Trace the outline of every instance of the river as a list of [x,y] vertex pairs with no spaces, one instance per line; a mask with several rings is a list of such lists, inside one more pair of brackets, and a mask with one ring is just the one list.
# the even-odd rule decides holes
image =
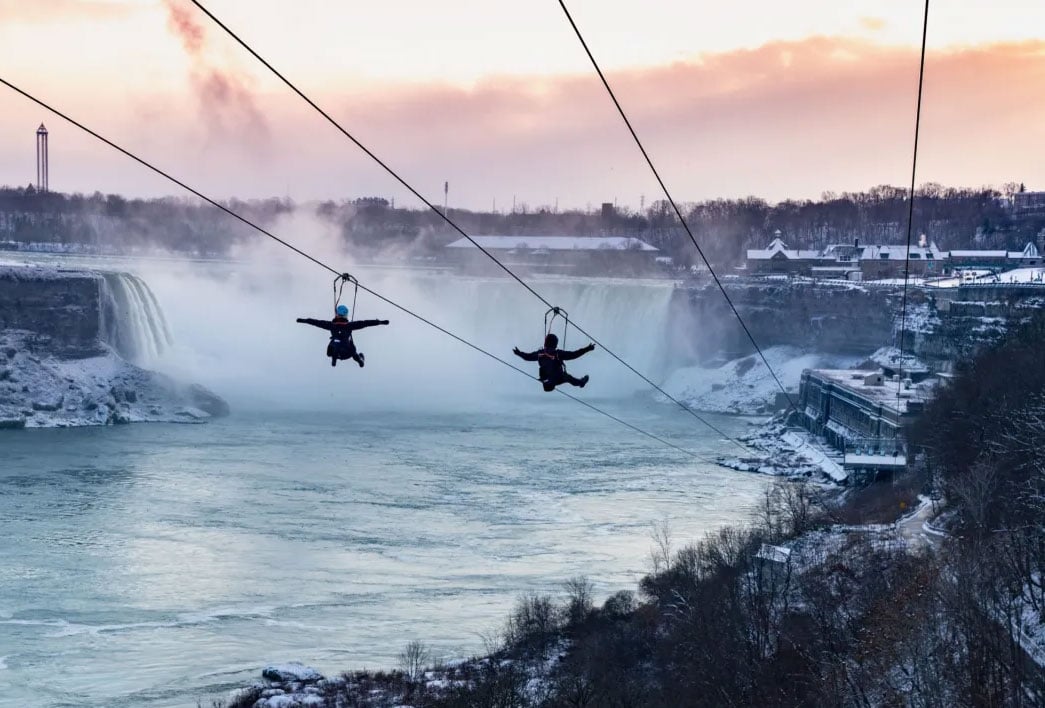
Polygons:
[[[137,269],[164,308],[176,345],[148,365],[207,385],[231,401],[233,416],[203,425],[137,425],[109,428],[0,431],[0,706],[196,706],[255,679],[266,662],[300,660],[326,672],[395,666],[396,655],[409,640],[425,640],[443,658],[483,651],[483,636],[497,632],[516,598],[525,592],[561,593],[563,580],[589,575],[600,598],[635,585],[647,568],[652,524],[668,522],[680,542],[748,516],[767,479],[728,470],[682,455],[565,399],[370,298],[360,297],[359,316],[389,318],[394,324],[359,334],[368,365],[331,367],[322,355],[324,333],[292,322],[295,316],[325,316],[331,306],[328,280],[293,269],[230,267],[200,277],[184,264],[150,264]],[[459,333],[509,358],[512,345],[535,349],[543,332],[540,308],[510,282],[376,272],[366,282]],[[586,326],[642,370],[661,380],[670,372],[674,354],[664,349],[671,285],[604,281],[540,283]],[[592,384],[578,394],[607,411],[705,457],[727,452],[731,445],[670,404],[656,402],[637,379],[599,350],[570,366],[575,374],[592,373]],[[744,419],[710,416],[732,435],[748,427]],[[587,343],[571,330],[568,347]]]

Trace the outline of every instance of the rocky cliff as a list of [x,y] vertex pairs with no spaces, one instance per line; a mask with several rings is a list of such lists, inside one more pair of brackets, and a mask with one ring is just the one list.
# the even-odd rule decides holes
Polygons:
[[[786,345],[810,351],[841,354],[868,354],[893,341],[894,323],[900,310],[900,293],[894,289],[868,288],[855,284],[782,281],[726,281],[725,289],[756,341],[763,347]],[[692,338],[691,353],[701,361],[717,357],[734,358],[753,352],[749,340],[717,287],[710,285],[704,287],[679,289],[673,303],[673,320],[679,323],[678,332],[699,333]]]
[[221,398],[199,386],[183,383],[139,366],[161,355],[172,339],[158,303],[145,283],[130,274],[20,266],[0,266],[0,428],[96,425],[153,421],[197,422],[228,413],[228,406]]
[[[805,351],[841,355],[868,355],[881,347],[897,345],[901,328],[902,288],[855,283],[783,281],[726,281],[725,289],[756,340],[763,348],[785,345]],[[993,288],[943,288],[935,290],[912,287],[907,290],[904,347],[937,370],[949,371],[955,361],[971,356],[979,347],[997,339],[1013,323],[1025,319],[1031,310],[1045,306],[1045,288],[1000,286]],[[749,340],[716,286],[678,289],[672,304],[672,320],[680,324],[675,330],[673,346],[697,361],[741,357],[753,351]]]

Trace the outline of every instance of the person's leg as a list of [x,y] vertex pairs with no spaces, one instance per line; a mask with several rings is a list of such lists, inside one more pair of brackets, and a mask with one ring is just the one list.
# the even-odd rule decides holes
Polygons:
[[573,377],[573,376],[567,373],[564,377],[565,382],[569,383],[574,386],[581,387],[583,388],[587,383],[589,379],[588,374],[580,378]]
[[341,359],[353,359],[360,367],[364,367],[364,355],[358,351],[353,341],[349,339],[344,345],[341,354]]

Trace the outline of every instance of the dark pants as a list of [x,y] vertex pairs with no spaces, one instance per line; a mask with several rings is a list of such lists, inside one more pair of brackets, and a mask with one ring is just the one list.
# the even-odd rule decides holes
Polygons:
[[358,363],[361,363],[361,358],[352,339],[343,340],[331,339],[327,348],[327,356],[337,360],[346,360],[350,358],[354,360]]
[[565,372],[561,373],[563,374],[547,378],[542,380],[544,391],[548,392],[552,392],[556,386],[564,383],[568,383],[574,386],[583,386],[581,380]]

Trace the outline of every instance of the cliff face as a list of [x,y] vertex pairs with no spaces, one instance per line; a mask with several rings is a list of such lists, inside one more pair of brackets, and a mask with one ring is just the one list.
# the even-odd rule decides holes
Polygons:
[[28,334],[22,338],[23,345],[35,352],[73,359],[81,359],[102,355],[106,351],[102,336],[102,275],[89,272],[68,272],[45,268],[17,267],[0,267],[0,332],[17,330]]
[[906,344],[921,358],[939,371],[950,371],[956,361],[971,358],[981,347],[996,341],[1006,333],[1010,327],[1026,320],[1034,311],[1045,307],[1045,294],[1029,289],[975,289],[938,293],[919,310],[914,311],[913,326],[907,326],[911,332]]
[[[725,289],[756,340],[764,348],[786,344],[806,351],[843,355],[868,355],[883,346],[896,346],[901,326],[902,288],[857,284],[726,281]],[[1009,287],[1002,285],[995,288],[944,288],[937,290],[908,288],[904,348],[939,371],[950,371],[954,361],[972,356],[978,349],[1002,336],[1011,324],[1025,319],[1033,309],[1045,307],[1045,288]],[[672,334],[674,350],[700,362],[720,357],[737,358],[753,351],[749,340],[716,286],[677,290],[672,305],[672,321],[679,323]]]
[[[813,351],[841,354],[867,354],[892,341],[894,321],[900,310],[900,294],[893,290],[871,289],[843,284],[782,283],[725,283],[726,291],[755,339],[762,346],[788,345]],[[699,333],[690,347],[697,359],[704,360],[718,356],[733,358],[753,352],[749,340],[717,287],[710,285],[699,289],[681,289],[676,292],[673,316],[681,325],[679,332]]]
[[131,274],[84,271],[61,271],[51,268],[0,266],[0,428],[55,427],[143,422],[196,422],[228,413],[228,406],[221,398],[199,386],[185,384],[134,364],[160,355],[171,338],[158,304],[145,283]]

